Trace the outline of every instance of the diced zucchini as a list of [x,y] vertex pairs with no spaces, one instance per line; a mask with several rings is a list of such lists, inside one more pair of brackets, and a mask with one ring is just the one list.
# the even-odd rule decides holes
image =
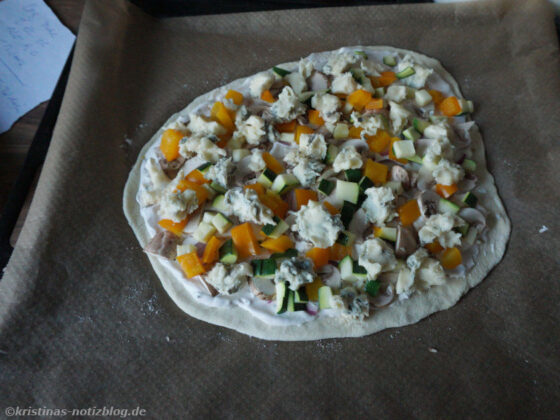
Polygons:
[[384,56],[383,59],[383,63],[388,66],[393,67],[397,65],[396,58],[393,56]]
[[360,180],[358,184],[361,192],[362,192],[374,186],[374,184],[371,180],[371,179],[366,176],[363,176]]
[[244,143],[245,143],[245,138],[242,136],[235,136],[237,137],[232,137],[227,143],[227,148],[231,150],[240,149],[242,148]]
[[277,175],[277,174],[270,169],[269,168],[265,168],[265,169],[257,179],[257,182],[264,186],[266,188],[270,188]]
[[348,255],[348,256],[344,257],[339,263],[339,270],[341,275],[341,279],[347,281],[352,281],[354,280],[353,271],[353,261],[352,257]]
[[352,113],[353,109],[354,111],[353,105],[348,102],[344,102],[342,109],[343,114],[347,115]]
[[407,85],[406,90],[406,98],[409,99],[413,99],[415,98],[415,94],[416,90],[415,88],[409,87]]
[[355,80],[363,87],[363,89],[369,92],[373,92],[374,90],[370,80],[365,74],[363,70],[358,68],[351,68],[350,72]]
[[406,158],[414,156],[416,153],[413,140],[404,140],[398,141],[393,143],[393,152],[397,158]]
[[354,182],[350,182],[339,180],[337,180],[335,192],[336,198],[342,201],[347,201],[354,204],[358,203],[358,199],[360,191],[358,183]]
[[375,88],[374,92],[374,96],[377,98],[382,98],[384,97],[386,92],[384,87],[377,87],[379,88]]
[[410,127],[405,130],[402,133],[405,138],[412,141],[415,141],[421,137],[421,134],[412,127]]
[[290,312],[294,312],[296,309],[295,300],[294,291],[290,290],[289,289],[288,294],[287,311]]
[[295,303],[307,303],[309,300],[306,292],[304,287],[300,287],[297,291],[294,292],[294,299]]
[[440,198],[438,208],[439,212],[444,213],[446,213],[455,214],[459,212],[460,208],[459,206],[452,202],[443,198]]
[[426,128],[431,124],[427,121],[422,119],[417,118],[413,118],[413,127],[420,133],[424,133],[425,128]]
[[478,200],[477,196],[471,192],[468,192],[463,196],[462,201],[464,203],[470,207],[476,207]]
[[197,167],[197,170],[201,172],[203,175],[206,174],[212,165],[210,162],[207,162]]
[[240,148],[232,150],[232,156],[233,162],[240,162],[242,159],[250,154],[249,150]]
[[287,76],[286,75],[291,73],[291,72],[276,66],[275,65],[272,69],[273,71],[281,77]]
[[475,228],[470,228],[465,238],[464,239],[464,245],[473,245],[476,239],[477,233],[478,235],[478,230]]
[[323,286],[318,289],[319,310],[320,309],[327,309],[331,308],[332,291],[330,287],[328,286]]
[[270,258],[276,259],[280,259],[291,258],[295,257],[298,255],[298,251],[295,249],[289,249],[282,253],[275,253],[270,256]]
[[276,313],[279,314],[286,312],[288,305],[289,290],[285,282],[280,282],[276,284]]
[[352,272],[353,275],[355,279],[366,279],[367,277],[367,271],[364,267],[359,265],[358,261],[353,261]]
[[206,183],[201,186],[208,192],[208,197],[212,199],[216,196],[216,190],[213,189],[210,185],[211,184]]
[[259,278],[266,278],[270,279],[274,278],[276,270],[276,260],[272,258],[265,259],[260,259],[251,261],[253,269],[253,276]]
[[392,242],[396,242],[397,232],[397,228],[387,227],[382,227],[378,229],[380,230],[378,236],[383,239],[388,240]]
[[344,201],[340,214],[341,220],[346,229],[348,227],[358,207],[357,205],[347,201]]
[[295,143],[295,134],[293,133],[289,133],[289,132],[287,133],[280,133],[280,141],[284,142],[285,143]]
[[216,214],[215,212],[208,212],[208,211],[204,213],[201,221],[207,223],[212,223],[212,221]]
[[420,164],[420,165],[423,164],[423,158],[415,154],[416,155],[407,158],[407,160],[408,160],[415,163]]
[[289,226],[285,221],[281,219],[274,215],[274,220],[277,224],[265,224],[261,230],[266,236],[275,239],[279,237],[288,230]]
[[354,233],[347,231],[344,231],[340,232],[336,241],[338,243],[344,246],[350,246],[354,243],[356,235]]
[[442,122],[444,122],[448,120],[448,117],[439,115],[431,115],[429,118],[431,123],[436,124],[438,124]]
[[401,182],[399,181],[389,181],[384,184],[385,187],[391,188],[391,189],[396,196],[397,196],[403,193],[403,187]]
[[367,59],[368,58],[367,54],[363,51],[359,50],[355,51],[354,52],[355,55],[359,55]]
[[225,264],[235,264],[238,258],[238,254],[232,239],[230,237],[220,248],[219,253],[220,261]]
[[472,101],[467,100],[463,99],[459,99],[458,101],[461,108],[461,110],[460,114],[472,113],[474,110],[474,106]]
[[334,139],[336,140],[347,139],[349,135],[349,129],[347,124],[343,123],[337,123],[333,132]]
[[327,196],[330,195],[330,194],[335,187],[335,182],[324,179],[323,178],[320,182],[318,187],[318,191]]
[[210,187],[215,191],[221,194],[224,194],[227,190],[225,187],[218,183],[214,181],[213,180],[210,184]]
[[432,98],[428,91],[424,89],[420,90],[415,91],[415,101],[418,106],[422,107],[428,105],[431,101],[432,103]]
[[349,170],[345,170],[345,176],[348,182],[359,182],[362,177],[362,170],[360,169],[347,169]]
[[287,174],[282,174],[277,176],[274,180],[270,189],[274,192],[279,194],[283,194],[294,188],[299,185],[298,179],[293,174],[289,174],[285,173]]
[[206,243],[213,236],[216,231],[216,229],[213,225],[209,223],[201,222],[196,229],[193,234],[193,238],[200,242]]
[[467,171],[472,172],[476,171],[477,165],[475,161],[469,159],[465,159],[462,164],[463,168]]
[[212,203],[212,207],[219,211],[223,212],[228,209],[224,202],[225,200],[225,196],[223,195],[219,195],[215,197]]
[[339,151],[337,146],[330,144],[327,149],[327,152],[325,158],[325,162],[330,165],[332,165]]
[[410,67],[408,67],[397,73],[396,72],[396,77],[400,79],[403,79],[407,77],[411,76],[416,73],[415,72],[414,68],[409,66]]
[[303,92],[298,95],[298,99],[301,103],[310,104],[311,99],[315,94],[315,92],[311,91],[305,91],[307,92]]
[[225,233],[232,225],[233,223],[226,217],[222,214],[221,213],[217,213],[212,219],[212,223],[221,234]]
[[380,287],[380,283],[379,280],[370,280],[366,282],[365,286],[365,290],[370,296],[374,297],[378,295]]

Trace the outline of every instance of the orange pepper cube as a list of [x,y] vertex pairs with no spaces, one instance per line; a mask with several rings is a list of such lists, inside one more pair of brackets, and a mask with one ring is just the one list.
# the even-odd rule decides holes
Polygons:
[[447,185],[440,184],[436,184],[436,191],[440,196],[444,198],[448,198],[455,193],[458,189],[458,188],[457,184]]
[[414,221],[420,217],[420,210],[418,206],[417,200],[412,199],[397,209],[402,225],[405,226],[411,225]]
[[386,165],[376,162],[370,159],[367,159],[364,169],[364,176],[368,177],[376,186],[378,186],[387,182],[388,168]]
[[306,255],[308,257],[312,260],[316,269],[328,264],[330,257],[330,248],[320,248],[314,247],[307,252]]
[[182,255],[177,257],[177,261],[178,261],[182,269],[188,278],[191,278],[204,273],[206,271],[196,252],[196,251],[190,253]]
[[162,135],[160,146],[160,150],[161,150],[164,156],[167,161],[173,161],[179,157],[179,145],[180,141],[185,135],[181,132],[177,130],[171,129],[166,129]]
[[295,140],[298,145],[299,143],[299,139],[302,133],[303,134],[311,134],[315,131],[310,127],[301,125],[297,125],[295,133]]
[[267,102],[271,103],[275,102],[275,99],[271,92],[268,90],[266,90],[262,92],[261,97],[262,100]]
[[241,105],[243,101],[243,96],[240,92],[233,90],[228,90],[228,91],[225,96],[225,99],[233,100],[231,101],[236,105]]
[[265,161],[267,167],[277,174],[280,174],[284,172],[284,168],[282,164],[272,155],[268,152],[264,152],[262,156],[264,161]]
[[457,115],[461,113],[461,107],[456,97],[449,97],[441,101],[441,102],[438,106],[439,110],[446,116],[453,116]]
[[381,153],[385,151],[390,144],[391,138],[388,132],[384,130],[378,129],[375,135],[366,135],[366,139],[370,150],[375,153]]
[[281,133],[291,133],[295,131],[297,124],[297,120],[293,120],[285,123],[280,123],[275,125],[276,130]]
[[189,215],[185,219],[180,222],[175,222],[169,219],[163,219],[158,222],[158,225],[167,230],[173,233],[178,236],[182,236],[181,235],[189,219]]
[[347,98],[347,102],[352,105],[354,109],[358,111],[362,111],[367,104],[373,99],[371,93],[362,89],[359,89],[350,94]]
[[268,239],[261,243],[261,247],[269,250],[272,252],[277,252],[281,253],[286,251],[288,249],[293,248],[294,245],[291,239],[286,235],[282,235],[275,239],[272,238]]
[[395,81],[397,80],[396,74],[394,72],[390,71],[386,71],[381,73],[380,77],[377,78],[376,83],[375,82],[376,87],[386,87],[390,85]]
[[296,209],[299,210],[302,206],[307,205],[309,201],[318,201],[317,192],[312,190],[297,188],[295,191]]
[[443,251],[439,258],[443,268],[450,270],[455,268],[462,263],[462,257],[460,252],[458,248],[454,247],[452,248],[448,248]]
[[252,227],[250,223],[247,222],[240,225],[233,227],[231,230],[232,239],[237,250],[239,258],[243,259],[253,255],[258,255],[260,252],[260,248],[254,232]]
[[203,264],[210,264],[218,260],[219,256],[219,250],[223,242],[223,241],[219,239],[215,236],[212,236],[206,245],[203,255],[202,260]]
[[315,125],[320,126],[324,125],[325,121],[324,120],[321,116],[319,111],[314,109],[310,109],[308,113],[308,119],[311,124]]

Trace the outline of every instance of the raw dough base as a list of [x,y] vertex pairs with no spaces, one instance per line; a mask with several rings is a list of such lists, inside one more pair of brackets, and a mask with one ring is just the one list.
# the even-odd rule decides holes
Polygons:
[[[487,240],[480,245],[476,264],[464,278],[449,278],[445,285],[434,287],[423,293],[415,293],[408,299],[394,302],[390,306],[377,310],[367,319],[363,321],[350,320],[344,317],[323,317],[301,325],[279,326],[266,324],[240,307],[210,307],[197,302],[181,283],[188,280],[177,278],[160,262],[159,258],[147,254],[164,288],[173,300],[184,312],[203,321],[233,329],[245,334],[268,340],[298,341],[340,337],[358,337],[368,335],[387,328],[398,327],[415,323],[433,313],[450,308],[471,288],[480,283],[490,271],[503,257],[511,229],[510,223],[496,189],[492,175],[487,171],[482,138],[477,129],[472,135],[473,158],[477,163],[478,188],[484,188],[487,192],[480,197],[480,204],[488,210],[488,231]],[[164,129],[160,129],[144,147],[140,153],[138,160],[130,173],[125,187],[123,200],[124,212],[142,247],[150,240],[136,197],[140,184],[140,176],[143,157],[149,148],[160,139]],[[370,51],[375,50],[391,51],[411,55],[416,62],[434,70],[445,80],[458,98],[463,97],[455,80],[443,67],[439,61],[418,53],[386,46],[372,47],[355,46],[349,49]],[[181,115],[186,116],[200,105],[218,100],[230,89],[234,89],[242,83],[244,79],[239,79],[197,98],[183,110],[171,117],[164,126]],[[286,63],[279,66],[292,66],[296,63]]]

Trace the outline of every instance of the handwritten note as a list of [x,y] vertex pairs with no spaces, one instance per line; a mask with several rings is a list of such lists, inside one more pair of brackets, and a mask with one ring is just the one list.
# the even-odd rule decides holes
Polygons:
[[63,26],[48,6],[39,0],[2,0],[0,4],[0,133],[7,131],[17,119],[40,103],[50,98],[72,46],[75,37],[67,28]]

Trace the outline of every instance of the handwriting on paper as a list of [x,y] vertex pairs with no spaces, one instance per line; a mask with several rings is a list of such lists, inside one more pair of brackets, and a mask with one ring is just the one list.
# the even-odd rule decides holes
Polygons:
[[2,0],[0,4],[0,133],[8,130],[17,119],[40,103],[50,98],[69,53],[75,37],[67,28],[62,25],[54,14],[44,2],[39,0]]

